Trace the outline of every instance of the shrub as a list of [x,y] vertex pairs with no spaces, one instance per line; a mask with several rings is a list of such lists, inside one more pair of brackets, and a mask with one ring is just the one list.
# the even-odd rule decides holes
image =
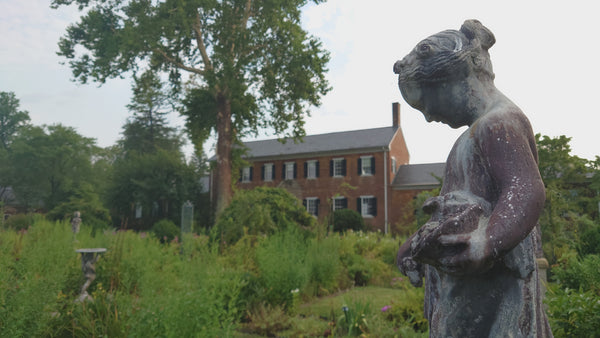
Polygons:
[[298,199],[284,189],[276,188],[258,187],[251,190],[244,190],[237,192],[229,206],[221,213],[212,231],[212,236],[222,242],[230,244],[237,242],[245,233],[251,235],[272,234],[279,230],[285,229],[291,226],[307,228],[314,225],[315,219],[306,210]]
[[586,291],[591,290],[600,296],[600,255],[587,255],[582,259],[572,258],[563,264],[563,268],[553,269],[554,279],[556,279],[561,286],[566,288]]
[[319,296],[330,293],[337,287],[338,274],[340,273],[339,238],[331,236],[320,240],[316,239],[311,239],[307,251],[305,264],[308,271],[308,282],[312,295]]
[[35,217],[31,214],[18,214],[8,217],[8,218],[5,223],[5,227],[9,229],[12,229],[17,231],[26,229],[33,224],[34,218]]
[[343,209],[337,210],[333,213],[333,230],[337,232],[345,232],[346,230],[361,231],[365,231],[365,225],[364,220],[361,215],[357,211],[349,209]]
[[256,251],[257,264],[259,272],[259,286],[263,288],[255,294],[258,300],[262,300],[271,305],[282,305],[289,307],[293,302],[293,295],[292,290],[305,288],[304,287],[308,280],[308,274],[307,267],[305,263],[306,251],[306,243],[303,237],[296,228],[291,228],[271,236],[258,247]]
[[582,256],[590,254],[600,254],[600,226],[596,226],[590,228],[583,232],[581,236],[580,247],[580,253]]
[[162,219],[154,224],[151,229],[154,234],[161,242],[161,243],[170,242],[176,237],[180,235],[180,230],[171,220],[167,219]]
[[600,335],[600,304],[600,296],[591,291],[582,292],[571,289],[558,286],[554,286],[548,290],[546,303],[548,307],[549,322],[555,337],[599,337]]

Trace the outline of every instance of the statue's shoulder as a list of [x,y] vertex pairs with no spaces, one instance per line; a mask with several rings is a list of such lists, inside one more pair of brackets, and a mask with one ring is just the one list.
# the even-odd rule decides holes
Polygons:
[[479,118],[474,125],[474,131],[481,136],[486,135],[490,135],[510,133],[516,132],[521,133],[531,133],[531,125],[526,115],[515,105],[509,105],[496,108]]

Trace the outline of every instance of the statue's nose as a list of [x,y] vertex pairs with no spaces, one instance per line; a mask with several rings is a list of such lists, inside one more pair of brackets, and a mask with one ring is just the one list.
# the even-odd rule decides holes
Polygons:
[[400,60],[396,61],[394,65],[393,70],[395,74],[400,74],[400,73],[402,69],[405,65],[406,63],[405,59]]

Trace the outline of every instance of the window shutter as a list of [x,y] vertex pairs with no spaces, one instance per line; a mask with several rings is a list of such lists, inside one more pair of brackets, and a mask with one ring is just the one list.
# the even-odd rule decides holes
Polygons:
[[286,165],[284,162],[282,165],[282,180],[285,180],[286,178]]
[[272,176],[271,179],[274,180],[275,180],[276,176],[275,166],[274,164],[272,165],[271,176]]
[[375,216],[377,215],[377,199],[378,198],[374,197],[371,199],[372,207],[372,215]]
[[308,162],[305,161],[304,164],[304,178],[307,178],[308,176]]
[[346,176],[346,159],[343,159],[342,162],[342,176]]
[[358,199],[357,197],[357,212],[362,215],[361,200],[360,196]]
[[237,181],[242,182],[243,174],[243,169],[240,169],[239,172],[239,180]]
[[265,166],[263,163],[263,166],[261,168],[261,178],[264,182],[265,178]]
[[342,200],[343,208],[346,209],[348,208],[348,202],[347,198],[343,198]]
[[316,176],[318,179],[320,170],[319,162],[320,161],[316,161]]
[[362,159],[359,157],[357,161],[357,173],[359,176],[362,175]]
[[330,164],[329,168],[331,170],[329,170],[331,178],[334,174],[334,161],[332,160],[330,160]]
[[320,199],[317,199],[316,202],[315,215],[318,216],[319,214]]
[[307,203],[307,199],[303,199],[303,205],[306,211]]
[[371,170],[372,174],[375,174],[375,158],[373,157],[371,157]]
[[296,179],[297,177],[297,163],[294,162],[293,167],[293,178]]
[[253,179],[253,167],[252,165],[249,169],[249,181],[252,181]]

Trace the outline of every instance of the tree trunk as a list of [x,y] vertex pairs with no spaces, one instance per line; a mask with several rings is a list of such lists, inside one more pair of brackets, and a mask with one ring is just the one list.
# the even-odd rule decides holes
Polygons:
[[218,95],[217,132],[217,153],[216,178],[215,182],[216,188],[216,214],[217,216],[230,204],[232,197],[232,145],[233,141],[232,122],[231,101],[224,95]]

